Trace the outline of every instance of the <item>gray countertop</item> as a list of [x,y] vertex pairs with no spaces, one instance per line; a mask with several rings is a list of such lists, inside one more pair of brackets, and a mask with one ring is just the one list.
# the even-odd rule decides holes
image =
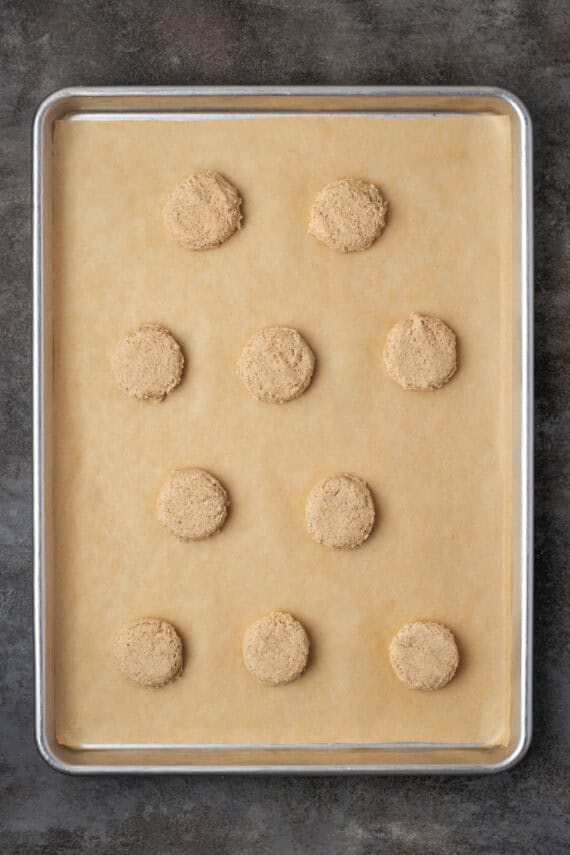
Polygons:
[[[2,0],[0,7],[1,166],[0,219],[2,335],[0,385],[0,840],[3,853],[213,853],[306,853],[318,855],[385,853],[498,853],[565,853],[570,851],[570,580],[567,557],[570,545],[568,510],[570,424],[569,393],[570,327],[568,202],[570,105],[568,48],[570,8],[564,0],[377,0],[124,0]],[[489,84],[509,88],[526,102],[534,120],[536,185],[536,628],[535,737],[527,758],[513,770],[494,777],[362,778],[70,778],[54,772],[41,761],[34,744],[32,690],[31,362],[31,121],[38,102],[52,90],[68,85],[185,84]]]

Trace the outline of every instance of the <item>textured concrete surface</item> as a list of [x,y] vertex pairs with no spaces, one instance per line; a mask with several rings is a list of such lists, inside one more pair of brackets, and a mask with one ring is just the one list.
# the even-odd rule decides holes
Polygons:
[[[568,263],[569,5],[563,0],[384,0],[249,0],[124,0],[0,0],[1,175],[0,220],[2,342],[0,388],[0,843],[3,853],[213,853],[308,853],[318,855],[389,853],[498,853],[564,853],[570,851],[570,698],[569,453],[570,441],[568,361],[570,357]],[[30,145],[31,121],[36,104],[50,91],[71,84],[135,84],[140,83],[318,83],[497,84],[513,90],[528,104],[536,126],[536,416],[536,658],[535,739],[527,759],[511,772],[492,778],[204,779],[73,779],[49,770],[36,753],[32,730]]]

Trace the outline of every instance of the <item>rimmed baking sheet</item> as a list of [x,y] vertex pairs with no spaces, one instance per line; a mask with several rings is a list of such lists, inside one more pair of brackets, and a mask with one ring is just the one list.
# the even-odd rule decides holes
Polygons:
[[[488,111],[398,115],[396,110],[335,115],[323,103],[323,115],[240,115],[209,111],[147,115],[69,109],[54,125],[50,198],[53,202],[51,307],[54,354],[50,450],[53,454],[53,569],[50,580],[53,627],[53,733],[61,750],[78,758],[111,751],[133,759],[141,750],[173,753],[215,746],[240,750],[320,751],[331,746],[404,753],[433,749],[502,754],[513,744],[513,649],[521,640],[513,619],[513,573],[513,505],[520,499],[512,414],[520,399],[513,391],[514,317],[520,296],[520,272],[513,262],[519,237],[513,218],[513,118]],[[163,233],[160,212],[168,190],[190,171],[213,166],[233,180],[244,196],[244,230],[212,253],[189,253],[172,245]],[[235,359],[250,333],[277,322],[301,329],[318,355],[318,374],[306,396],[282,408],[250,400],[235,375]],[[385,375],[379,351],[389,326],[415,309],[439,315],[456,330],[460,344],[460,371],[445,389],[433,395],[404,393]],[[364,175],[380,184],[390,203],[389,227],[371,251],[348,256],[333,253],[306,234],[307,213],[315,193],[328,181],[345,174]],[[142,321],[158,321],[171,329],[186,349],[189,367],[182,386],[162,405],[138,404],[114,388],[106,356],[118,336]],[[351,553],[331,553],[308,539],[303,526],[303,499],[313,482],[334,471],[352,471],[367,479],[377,503],[379,522],[367,545]],[[221,477],[232,495],[232,516],[221,534],[207,542],[180,545],[161,529],[152,512],[156,491],[169,468],[202,465]],[[182,678],[161,692],[148,692],[126,684],[114,671],[110,642],[119,624],[148,612],[171,619],[184,636],[188,663]],[[249,621],[275,607],[292,611],[306,624],[313,642],[312,666],[299,682],[273,692],[255,684],[241,666],[240,638]],[[390,637],[403,621],[423,617],[439,619],[456,630],[464,663],[450,687],[432,695],[407,691],[392,675],[385,653]]]

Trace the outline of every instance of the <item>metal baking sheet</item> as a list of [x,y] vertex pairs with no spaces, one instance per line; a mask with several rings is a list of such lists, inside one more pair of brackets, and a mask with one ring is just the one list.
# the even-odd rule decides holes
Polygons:
[[[532,521],[532,290],[531,123],[525,107],[515,97],[501,89],[460,87],[163,87],[116,88],[63,89],[47,98],[38,108],[34,128],[34,415],[35,617],[36,737],[40,753],[54,768],[71,773],[193,773],[197,772],[350,773],[476,773],[500,771],[513,765],[526,753],[531,733]],[[244,118],[251,115],[332,115],[345,114],[371,116],[498,114],[508,117],[511,130],[512,162],[513,284],[512,352],[513,382],[512,436],[513,454],[511,573],[511,704],[509,745],[490,747],[477,745],[417,743],[214,746],[157,744],[97,746],[74,750],[59,744],[55,738],[53,629],[56,618],[52,594],[53,576],[52,471],[51,467],[53,342],[51,290],[52,149],[54,122],[69,115],[80,121],[96,114],[98,121],[117,119],[188,120],[210,116]]]

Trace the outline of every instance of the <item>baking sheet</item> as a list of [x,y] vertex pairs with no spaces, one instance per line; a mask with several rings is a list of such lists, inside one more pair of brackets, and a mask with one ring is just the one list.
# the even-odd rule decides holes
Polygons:
[[[506,741],[509,700],[508,541],[510,378],[510,159],[508,118],[496,116],[442,117],[308,117],[196,122],[58,122],[55,137],[54,299],[55,303],[56,727],[59,741],[65,745],[229,743],[420,742],[502,744]],[[222,247],[207,253],[190,253],[169,243],[161,224],[164,198],[182,177],[200,168],[217,168],[238,186],[244,198],[245,228]],[[318,374],[306,396],[281,408],[251,400],[235,376],[234,363],[249,334],[271,323],[296,326],[319,356]],[[433,395],[406,393],[388,379],[381,363],[381,345],[390,326],[413,310],[439,315],[459,334],[460,372],[445,389]],[[365,176],[379,183],[391,205],[388,228],[371,251],[345,256],[330,251],[305,233],[310,202],[325,183],[343,175]],[[182,386],[162,405],[131,401],[114,388],[107,355],[122,332],[146,320],[170,327],[185,349],[189,366]],[[304,496],[316,480],[336,471],[351,471],[367,479],[378,503],[379,523],[367,544],[353,553],[332,553],[308,539],[303,522]],[[232,514],[222,533],[207,542],[176,543],[153,517],[156,492],[170,467],[200,465],[220,477],[232,497]],[[271,608],[289,609],[306,624],[314,644],[311,666],[301,681],[275,690],[257,685],[241,665],[241,636],[248,623]],[[183,678],[162,691],[148,691],[128,684],[116,672],[112,658],[112,637],[123,623],[144,614],[160,615],[176,624],[185,640],[187,663]],[[391,635],[403,622],[423,616],[442,620],[456,631],[464,663],[454,681],[440,693],[410,692],[392,676],[386,652]]]

